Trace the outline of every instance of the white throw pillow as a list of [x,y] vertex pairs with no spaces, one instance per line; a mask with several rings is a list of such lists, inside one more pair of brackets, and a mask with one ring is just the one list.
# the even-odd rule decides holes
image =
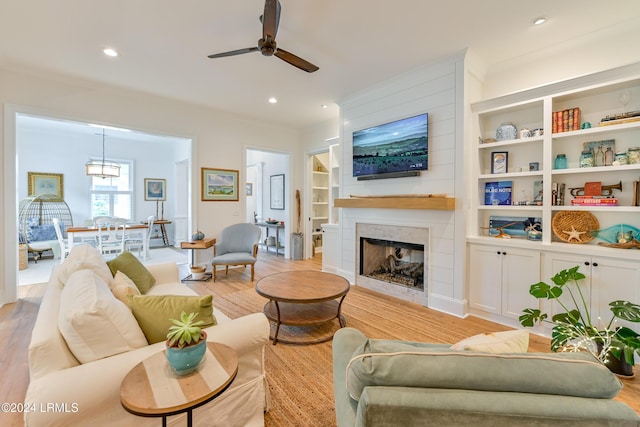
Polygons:
[[529,341],[529,330],[514,330],[512,331],[505,331],[479,334],[465,339],[453,345],[451,348],[455,350],[462,350],[483,352],[492,353],[522,353],[527,352]]
[[129,307],[127,296],[134,296],[141,295],[139,290],[135,284],[127,275],[120,271],[117,272],[113,279],[111,286],[111,290],[115,297]]
[[61,293],[58,321],[58,327],[70,350],[81,363],[86,363],[149,345],[145,337],[130,309],[115,298],[105,282],[91,270],[79,270],[71,275]]
[[114,278],[106,262],[99,251],[95,248],[87,244],[76,246],[73,247],[69,255],[60,267],[60,273],[59,278],[62,284],[65,285],[73,273],[80,270],[91,270],[102,278],[109,285]]

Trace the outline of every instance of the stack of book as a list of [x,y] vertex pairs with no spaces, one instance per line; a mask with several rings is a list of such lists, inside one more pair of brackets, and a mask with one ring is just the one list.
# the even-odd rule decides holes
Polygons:
[[614,197],[596,196],[576,196],[571,202],[571,206],[618,206],[618,199]]
[[552,132],[555,133],[576,130],[580,130],[580,109],[576,107],[554,112],[552,112]]

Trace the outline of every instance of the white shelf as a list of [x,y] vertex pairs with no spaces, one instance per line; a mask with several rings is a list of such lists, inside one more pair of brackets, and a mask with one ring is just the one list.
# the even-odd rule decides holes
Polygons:
[[[634,181],[640,180],[640,164],[578,168],[579,158],[585,142],[615,140],[615,151],[625,151],[640,144],[640,121],[602,126],[597,125],[606,116],[640,109],[640,75],[630,75],[625,79],[617,76],[609,82],[603,77],[598,83],[591,82],[584,87],[563,85],[558,92],[538,90],[480,102],[471,106],[474,116],[472,139],[478,150],[472,150],[472,168],[477,196],[472,198],[469,238],[484,236],[491,216],[541,217],[543,234],[542,241],[528,242],[527,246],[544,248],[557,247],[551,224],[555,213],[572,210],[592,212],[598,220],[601,229],[621,224],[629,224],[640,228],[640,207],[634,205]],[[570,189],[584,187],[585,182],[600,181],[604,185],[615,185],[622,181],[622,191],[614,190],[612,196],[618,198],[618,206],[572,206]],[[512,198],[514,202],[533,201],[535,181],[542,181],[543,198],[541,205],[520,205],[506,206],[484,205],[484,192],[486,181],[513,181]],[[553,112],[579,107],[581,123],[590,122],[591,128],[552,133]],[[542,136],[485,143],[478,142],[494,137],[500,124],[512,122],[519,129],[543,129]],[[491,174],[491,152],[503,151],[508,153],[508,173]],[[552,189],[554,183],[565,184],[564,206],[552,205]],[[565,245],[569,253],[580,254],[587,253],[592,246],[597,246],[601,239],[595,239],[585,245]],[[569,168],[565,169],[553,169],[554,159],[560,153],[566,154]],[[621,90],[631,91],[631,101],[626,105],[620,104],[619,97]],[[606,248],[612,256],[624,257],[628,252]],[[529,163],[537,163],[539,171],[529,171]],[[500,239],[487,238],[486,242],[500,243]]]

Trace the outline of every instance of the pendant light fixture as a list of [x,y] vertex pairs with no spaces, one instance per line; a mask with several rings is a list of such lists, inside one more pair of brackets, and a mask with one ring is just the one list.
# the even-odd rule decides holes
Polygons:
[[110,162],[105,161],[105,130],[103,127],[102,132],[102,161],[92,160],[88,161],[85,166],[86,168],[86,175],[91,176],[105,178],[116,178],[120,176],[120,165],[116,163]]

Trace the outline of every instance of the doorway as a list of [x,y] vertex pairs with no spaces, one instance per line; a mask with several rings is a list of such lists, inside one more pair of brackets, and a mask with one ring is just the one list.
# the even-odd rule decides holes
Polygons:
[[[187,239],[191,213],[189,202],[192,192],[190,166],[192,139],[146,133],[122,128],[105,127],[107,136],[105,149],[107,158],[113,159],[122,164],[126,161],[131,164],[131,198],[119,197],[121,201],[128,201],[131,222],[139,222],[151,215],[162,215],[174,223],[166,226],[172,243],[176,244]],[[59,175],[65,201],[70,205],[72,212],[72,225],[85,226],[92,217],[89,193],[90,179],[85,176],[84,163],[99,153],[101,137],[96,135],[100,130],[86,123],[29,113],[13,112],[8,118],[15,127],[13,142],[17,159],[14,172],[17,181],[14,190],[17,202],[29,196],[27,172],[49,172]],[[160,203],[145,200],[143,189],[145,178],[160,178],[165,180],[168,197],[166,202]],[[39,283],[44,276],[38,272],[34,261],[28,261],[26,267],[19,263],[14,281],[5,281],[6,285]],[[6,229],[13,234],[17,234],[15,227]],[[60,261],[56,259],[47,264],[54,265]],[[158,241],[152,241],[152,246],[159,246]],[[44,274],[48,280],[48,272],[40,268]]]
[[291,222],[298,220],[292,218],[291,212],[296,210],[292,208],[290,195],[291,189],[290,154],[263,150],[254,148],[247,148],[245,160],[246,210],[245,214],[246,222],[261,224],[275,221],[284,223],[284,227],[278,228],[262,226],[262,235],[260,241],[260,248],[263,253],[290,258],[291,253],[287,237],[292,232],[296,232],[296,224]]

